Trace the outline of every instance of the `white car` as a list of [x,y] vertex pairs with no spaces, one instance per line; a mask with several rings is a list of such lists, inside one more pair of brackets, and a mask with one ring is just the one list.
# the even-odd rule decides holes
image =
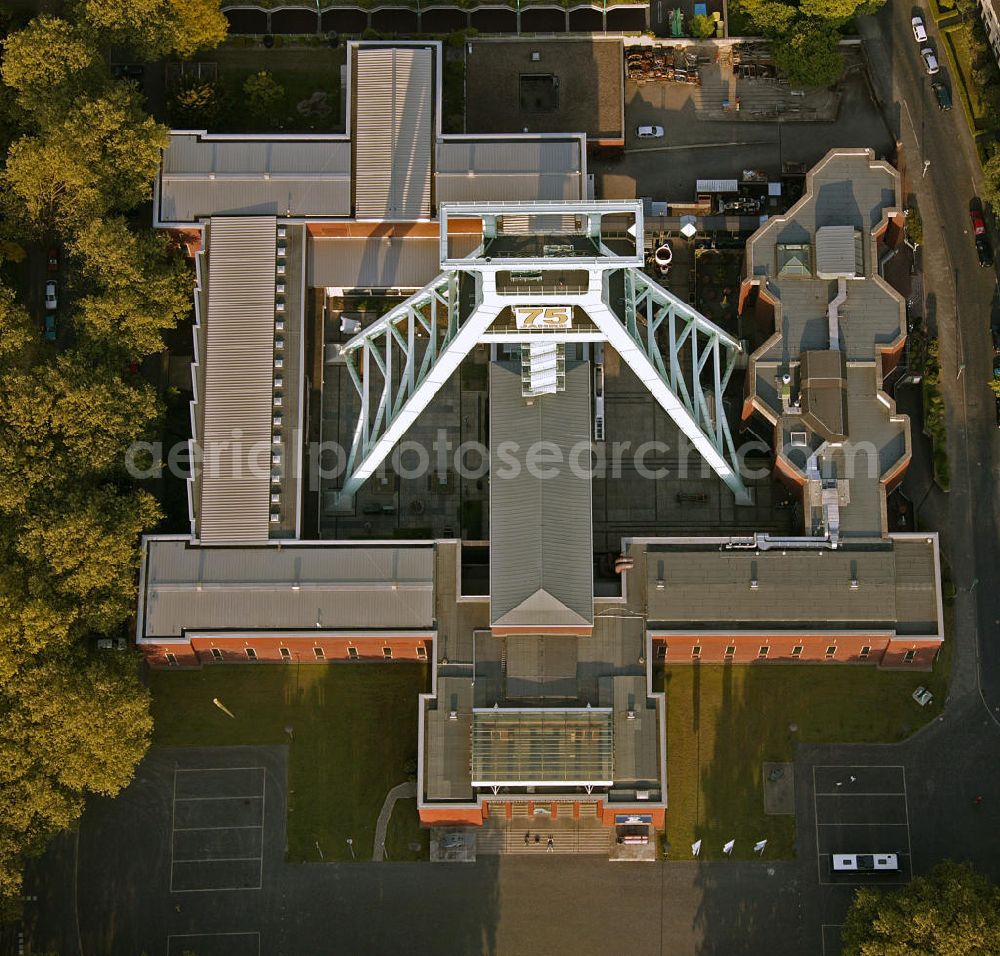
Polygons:
[[926,706],[933,701],[933,695],[928,689],[923,686],[919,686],[911,695],[913,700],[922,707]]
[[923,19],[919,16],[912,17],[911,24],[913,33],[915,40],[919,43],[924,43],[927,41],[928,37]]
[[57,307],[57,283],[53,280],[48,280],[45,285],[45,308],[49,310],[55,310]]
[[920,54],[925,66],[926,73],[929,75],[936,75],[939,71],[939,65],[934,52],[930,47],[921,48]]
[[662,126],[647,125],[637,127],[637,137],[641,139],[656,139],[663,138],[664,134],[664,130]]

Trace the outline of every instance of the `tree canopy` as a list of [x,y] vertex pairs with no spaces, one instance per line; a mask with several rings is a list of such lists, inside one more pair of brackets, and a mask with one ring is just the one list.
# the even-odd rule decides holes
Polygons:
[[1000,888],[969,865],[945,861],[897,892],[886,894],[867,888],[858,889],[847,916],[842,936],[844,956],[978,956],[996,952],[997,942],[1000,938]]
[[186,59],[201,50],[214,48],[226,37],[228,24],[220,9],[219,0],[81,0],[79,7],[82,18],[95,32],[111,42],[128,48],[150,59],[157,59],[172,53]]
[[796,25],[790,33],[774,41],[773,52],[775,63],[793,85],[828,86],[838,79],[843,69],[843,58],[838,48],[839,36],[835,30],[812,21],[805,20]]
[[93,94],[108,79],[100,51],[91,38],[67,21],[46,15],[35,18],[22,30],[10,36],[3,44],[3,60],[0,73],[5,84],[16,91],[19,103],[25,110],[48,116],[68,108],[74,96],[87,89]]

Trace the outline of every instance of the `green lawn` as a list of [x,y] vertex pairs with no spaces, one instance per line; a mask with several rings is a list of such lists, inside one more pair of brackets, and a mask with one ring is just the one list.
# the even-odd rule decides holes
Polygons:
[[[290,750],[288,809],[288,858],[292,861],[318,861],[317,840],[326,859],[350,859],[349,836],[359,860],[371,860],[375,823],[388,790],[407,779],[406,764],[417,757],[417,694],[428,689],[428,666],[413,664],[296,664],[218,665],[198,671],[154,671],[148,675],[153,696],[154,743],[169,746],[215,746],[289,743],[286,727],[293,728]],[[216,697],[236,716],[234,720],[212,705]]]
[[[421,827],[417,807],[417,802],[415,798],[396,801],[386,834],[385,857],[387,861],[394,862],[428,860],[430,830]],[[411,845],[420,845],[418,850],[412,849]]]
[[[667,693],[668,812],[666,837],[672,845],[671,858],[686,858],[689,844],[703,837],[702,858],[720,858],[723,843],[735,837],[734,857],[750,858],[753,843],[766,837],[768,858],[788,858],[794,855],[795,831],[794,816],[768,816],[763,813],[762,762],[793,760],[795,742],[891,742],[901,740],[938,715],[946,695],[950,646],[947,642],[933,672],[880,672],[875,667],[844,665],[706,665],[665,667],[657,677]],[[922,683],[935,693],[935,702],[922,710],[909,696]]]
[[942,38],[959,86],[958,94],[963,98],[965,109],[974,133],[985,128],[987,116],[987,109],[980,96],[977,85],[973,78],[972,55],[968,27],[961,25],[954,28],[942,31]]

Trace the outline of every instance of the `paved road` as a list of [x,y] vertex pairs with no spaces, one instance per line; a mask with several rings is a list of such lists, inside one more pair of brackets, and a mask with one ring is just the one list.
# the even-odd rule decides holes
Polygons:
[[[882,96],[890,129],[903,145],[905,189],[915,194],[923,216],[925,241],[922,258],[927,294],[926,315],[931,327],[936,327],[941,347],[942,381],[948,416],[951,492],[945,496],[931,489],[919,514],[923,526],[939,529],[958,592],[954,628],[957,640],[971,640],[974,654],[959,661],[952,696],[978,688],[991,715],[1000,723],[1000,590],[997,586],[996,542],[1000,539],[1000,510],[997,506],[1000,466],[995,404],[987,383],[992,374],[989,327],[998,283],[995,271],[979,267],[970,230],[969,205],[978,195],[981,177],[973,145],[957,95],[958,83],[943,70],[956,92],[956,107],[948,113],[939,111],[910,30],[910,6],[890,3],[874,18],[863,18],[860,25],[877,92]],[[925,14],[933,42],[943,52],[934,21]]]

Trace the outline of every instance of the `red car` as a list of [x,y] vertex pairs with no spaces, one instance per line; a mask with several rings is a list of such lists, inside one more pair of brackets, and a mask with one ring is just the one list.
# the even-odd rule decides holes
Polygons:
[[49,272],[57,272],[59,268],[59,250],[56,248],[51,248],[48,253],[47,268]]
[[972,208],[970,215],[973,228],[976,249],[980,265],[984,267],[993,265],[993,252],[991,243],[987,234],[986,225],[981,211]]

